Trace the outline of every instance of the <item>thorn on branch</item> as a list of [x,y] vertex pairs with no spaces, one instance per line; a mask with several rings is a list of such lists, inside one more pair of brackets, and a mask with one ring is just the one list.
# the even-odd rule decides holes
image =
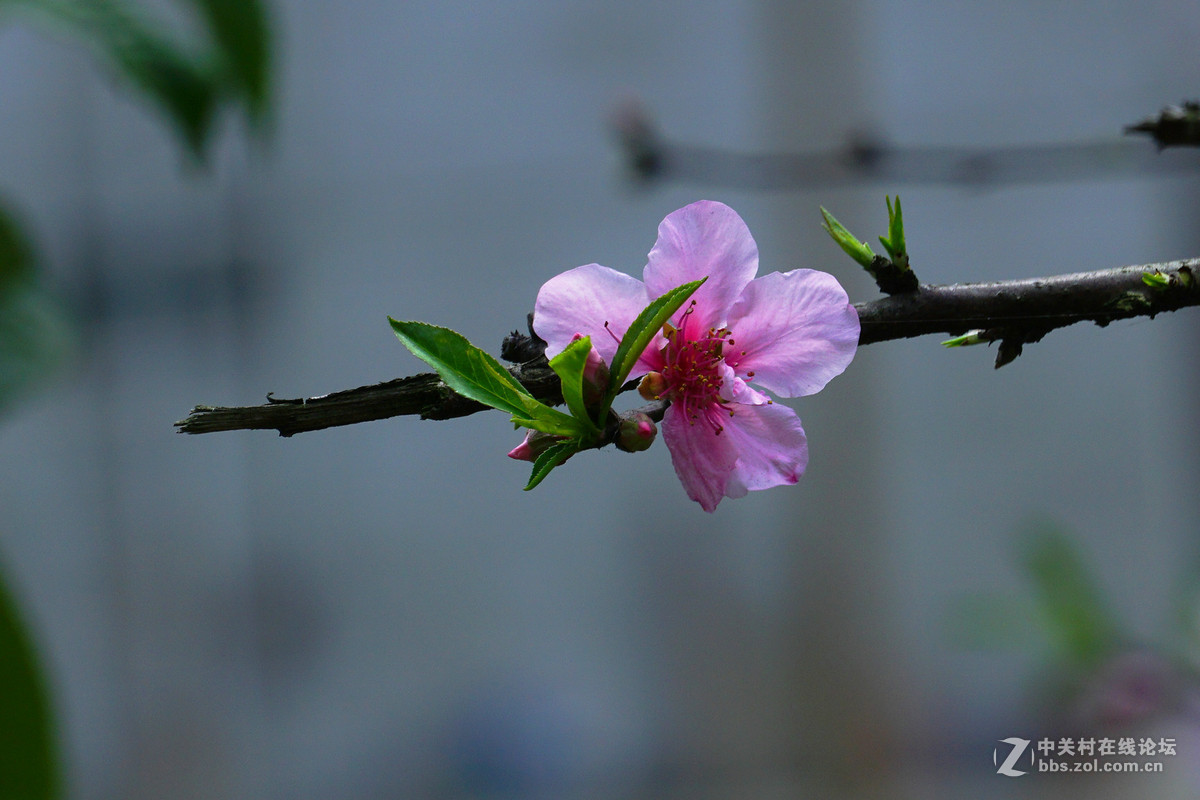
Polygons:
[[1020,356],[1023,350],[1023,346],[1024,342],[1018,338],[1006,338],[1001,340],[997,353],[994,368],[998,369],[1010,363]]

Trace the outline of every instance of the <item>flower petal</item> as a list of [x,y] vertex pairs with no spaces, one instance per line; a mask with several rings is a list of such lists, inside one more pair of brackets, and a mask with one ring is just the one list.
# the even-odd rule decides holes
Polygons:
[[[723,432],[719,433],[703,418],[693,421],[686,419],[679,406],[673,405],[666,410],[661,427],[663,437],[671,454],[673,466],[689,497],[699,503],[706,512],[713,512],[726,493],[726,487],[738,456],[733,444]],[[726,415],[716,405],[700,413]]]
[[737,461],[725,489],[725,494],[732,498],[744,496],[749,491],[797,483],[808,463],[808,451],[806,437],[799,418],[792,409],[780,403],[759,405],[734,405],[734,414],[727,419],[721,435],[737,453]]
[[591,337],[592,343],[606,363],[611,364],[619,339],[648,302],[645,285],[636,278],[597,264],[590,264],[569,270],[552,278],[541,287],[536,300],[533,326],[536,333],[547,342],[546,357],[552,358],[560,353],[577,333]]
[[758,267],[758,247],[741,217],[726,205],[713,201],[699,201],[671,213],[660,224],[656,243],[649,254],[643,277],[651,300],[681,285],[705,277],[709,280],[691,297],[696,303],[692,322],[702,330],[720,326],[745,286],[753,279]]
[[856,352],[860,331],[858,316],[845,291],[832,275],[814,270],[801,269],[785,273],[770,273],[750,282],[733,308],[727,323],[734,344],[726,344],[725,361],[744,377],[753,372],[752,382],[783,396],[803,396],[817,392],[847,367]]

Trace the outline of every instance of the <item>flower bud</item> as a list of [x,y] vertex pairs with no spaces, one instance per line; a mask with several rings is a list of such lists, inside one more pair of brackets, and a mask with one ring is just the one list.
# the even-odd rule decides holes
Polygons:
[[639,394],[646,400],[655,400],[660,398],[668,389],[668,384],[665,377],[661,373],[655,372],[649,372],[644,376],[639,384],[638,389]]
[[529,429],[526,433],[524,440],[507,454],[510,458],[532,462],[543,452],[552,445],[565,437]]
[[648,449],[652,444],[656,436],[657,430],[654,421],[644,412],[635,411],[622,416],[615,441],[616,448],[628,452],[638,452]]
[[[583,397],[585,405],[590,406],[600,400],[607,391],[610,378],[609,368],[594,345],[593,345],[588,355],[583,375]],[[576,333],[571,340],[576,341],[583,338],[582,334]]]

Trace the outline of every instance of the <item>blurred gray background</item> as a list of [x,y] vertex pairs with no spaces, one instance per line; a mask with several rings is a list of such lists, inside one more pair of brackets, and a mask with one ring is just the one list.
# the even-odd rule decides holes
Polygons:
[[967,593],[1027,596],[1013,542],[1036,519],[1070,530],[1137,647],[1176,652],[1197,554],[1196,314],[1058,331],[998,373],[987,349],[942,350],[934,337],[869,346],[822,394],[794,402],[811,439],[812,463],[801,484],[726,502],[711,516],[685,498],[663,446],[635,456],[606,451],[579,456],[535,492],[521,493],[528,467],[503,457],[519,438],[498,413],[438,424],[405,418],[281,439],[266,431],[182,437],[171,426],[196,403],[239,405],[343,389],[425,370],[391,335],[386,315],[451,326],[494,353],[551,275],[593,260],[639,276],[662,216],[698,198],[721,199],[742,213],[759,244],[763,271],[813,267],[835,272],[857,302],[876,296],[874,285],[820,231],[820,204],[862,236],[884,232],[884,193],[902,192],[914,267],[927,283],[1024,277],[1199,256],[1197,175],[1103,178],[1012,186],[873,185],[765,192],[691,184],[631,185],[608,127],[613,107],[637,95],[675,139],[750,152],[839,148],[858,130],[900,145],[998,146],[1117,138],[1123,125],[1200,92],[1200,9],[1192,2],[682,2],[478,3],[287,0],[274,3],[278,85],[274,136],[257,144],[231,119],[208,169],[194,169],[154,115],[114,87],[82,49],[17,24],[0,30],[0,187],[23,213],[47,267],[78,310],[77,358],[0,425],[0,551],[50,668],[74,798],[827,797],[1196,796],[1200,741],[1173,707],[1146,724],[1182,743],[1165,776],[1002,778],[991,762],[996,739],[1041,736],[1038,695],[1047,660],[1025,605],[1010,606],[1015,638],[986,650],[961,647],[947,623]]

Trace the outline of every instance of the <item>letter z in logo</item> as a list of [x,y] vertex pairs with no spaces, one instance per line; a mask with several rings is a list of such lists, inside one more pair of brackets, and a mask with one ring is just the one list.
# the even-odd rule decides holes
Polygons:
[[[1002,764],[998,764],[997,773],[1010,777],[1017,777],[1027,773],[1014,767],[1032,741],[1015,737],[1011,737],[999,741],[1012,747]],[[993,755],[993,764],[997,764],[999,757],[999,748],[994,748]],[[1032,765],[1032,750],[1029,757]]]

